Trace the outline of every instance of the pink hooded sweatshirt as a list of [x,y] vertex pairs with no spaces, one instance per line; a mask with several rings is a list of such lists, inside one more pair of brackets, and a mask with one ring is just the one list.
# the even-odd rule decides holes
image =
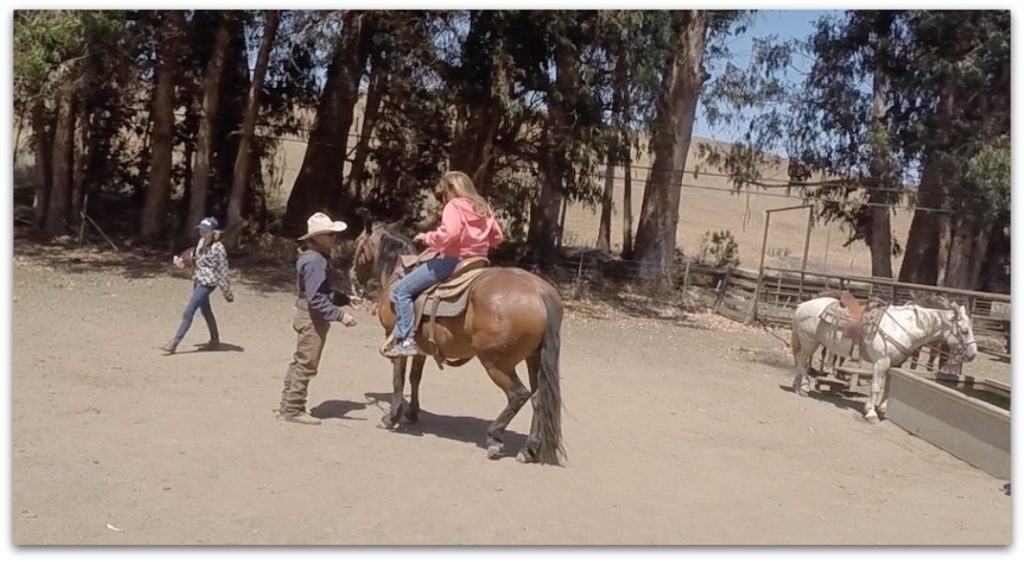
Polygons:
[[447,202],[443,210],[441,224],[438,229],[425,234],[425,242],[428,247],[445,256],[462,258],[486,256],[490,249],[500,244],[504,239],[500,226],[491,213],[480,214],[475,211],[471,200],[460,197]]

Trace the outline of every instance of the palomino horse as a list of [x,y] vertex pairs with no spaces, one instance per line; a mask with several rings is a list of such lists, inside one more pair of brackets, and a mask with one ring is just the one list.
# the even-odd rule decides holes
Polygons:
[[[487,430],[487,457],[496,459],[502,452],[504,430],[528,399],[532,399],[533,415],[529,436],[517,456],[518,461],[558,464],[564,456],[561,433],[561,406],[559,372],[560,330],[563,313],[561,300],[555,288],[539,277],[518,268],[493,268],[471,286],[465,310],[460,317],[436,319],[435,343],[443,356],[457,365],[477,357],[493,382],[505,392],[508,403]],[[373,224],[365,214],[366,226],[358,238],[350,278],[357,292],[373,278],[380,282],[376,314],[386,333],[390,333],[396,321],[390,290],[401,274],[400,256],[418,253],[413,242],[395,231],[395,225]],[[419,387],[426,356],[413,356],[410,374],[411,405],[403,398],[407,357],[393,359],[393,393],[391,411],[382,418],[382,426],[389,429],[398,425],[416,423],[419,410]],[[515,368],[524,361],[527,367],[530,390],[523,387]],[[420,349],[429,350],[422,326],[415,337]]]
[[869,399],[865,405],[864,418],[876,423],[880,415],[884,416],[887,406],[887,386],[886,379],[890,366],[898,366],[922,346],[937,341],[943,341],[960,357],[969,362],[978,354],[971,322],[964,306],[939,299],[937,308],[927,308],[918,304],[894,305],[885,306],[874,330],[862,330],[856,341],[848,337],[842,329],[822,319],[824,311],[839,300],[831,297],[819,297],[800,304],[795,311],[792,323],[791,345],[796,367],[793,390],[802,396],[808,392],[808,366],[817,348],[822,345],[837,356],[851,358],[856,345],[861,347],[863,359],[874,364]]

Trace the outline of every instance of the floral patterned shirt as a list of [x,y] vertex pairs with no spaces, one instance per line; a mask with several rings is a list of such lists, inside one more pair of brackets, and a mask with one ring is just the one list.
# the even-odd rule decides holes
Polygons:
[[233,296],[230,285],[227,255],[223,244],[218,241],[206,247],[201,241],[193,252],[194,273],[192,278],[205,286],[215,286],[219,288],[227,299],[232,300]]

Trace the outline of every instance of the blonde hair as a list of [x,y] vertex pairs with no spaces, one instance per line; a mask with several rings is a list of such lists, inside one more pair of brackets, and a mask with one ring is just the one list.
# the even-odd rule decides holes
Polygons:
[[492,209],[486,199],[478,193],[470,177],[465,173],[458,171],[449,171],[442,176],[436,187],[436,191],[438,195],[448,195],[448,200],[460,197],[470,200],[475,211],[481,214],[492,213]]

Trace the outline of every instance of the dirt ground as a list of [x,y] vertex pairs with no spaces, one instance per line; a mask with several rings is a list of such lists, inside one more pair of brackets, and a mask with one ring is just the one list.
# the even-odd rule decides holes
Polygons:
[[[485,428],[504,405],[504,397],[475,363],[441,372],[429,364],[423,383],[423,413],[416,429],[392,433],[375,427],[391,392],[388,364],[376,353],[382,330],[362,311],[357,328],[332,327],[320,373],[311,385],[310,404],[325,424],[313,427],[281,423],[273,415],[293,346],[288,283],[249,278],[236,280],[236,301],[230,305],[215,293],[214,306],[229,352],[191,352],[208,335],[200,315],[177,355],[165,357],[156,348],[171,336],[188,296],[189,280],[168,275],[165,267],[86,252],[47,257],[36,247],[15,243],[13,319],[13,541],[20,544],[1007,544],[1011,537],[1011,503],[996,480],[888,423],[871,426],[859,420],[858,402],[800,398],[786,390],[792,377],[782,344],[768,335],[700,314],[670,319],[627,317],[613,308],[572,306],[563,328],[562,381],[568,461],[564,467],[521,465],[511,457],[489,462],[482,447]],[[528,404],[511,426],[507,442],[512,453],[524,442],[531,414]]]

